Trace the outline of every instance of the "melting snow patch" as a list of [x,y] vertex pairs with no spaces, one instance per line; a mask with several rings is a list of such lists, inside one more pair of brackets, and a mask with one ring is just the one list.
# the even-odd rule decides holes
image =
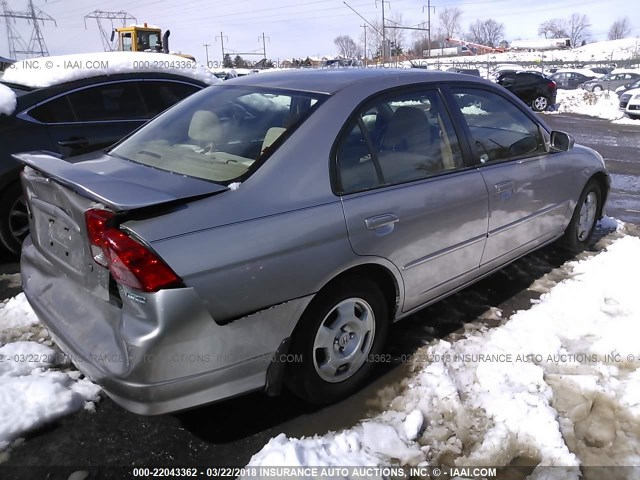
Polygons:
[[[0,366],[0,449],[6,448],[12,441],[24,433],[63,415],[85,408],[91,409],[99,394],[100,388],[85,378],[77,371],[68,369],[66,357],[46,344],[51,344],[47,331],[41,326],[26,300],[25,294],[21,294],[0,305]],[[67,372],[56,368],[64,365]],[[23,341],[31,339],[38,341]]]
[[[405,381],[404,393],[391,401],[387,411],[348,430],[312,438],[288,439],[283,434],[273,439],[251,459],[249,466],[274,465],[425,465],[492,466],[508,465],[519,458],[530,459],[539,464],[528,478],[579,478],[579,465],[640,465],[640,362],[636,340],[640,335],[640,305],[635,278],[640,270],[640,238],[626,236],[612,243],[607,250],[593,257],[569,263],[574,275],[556,285],[528,310],[517,312],[503,326],[472,331],[455,342],[440,341],[425,348],[417,358],[429,360],[413,364],[415,374]],[[549,470],[544,466],[565,466],[560,470]]]

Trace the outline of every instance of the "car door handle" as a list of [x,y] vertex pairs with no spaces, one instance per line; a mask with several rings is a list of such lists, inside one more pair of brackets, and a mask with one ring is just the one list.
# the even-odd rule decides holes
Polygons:
[[64,147],[69,147],[73,148],[84,147],[88,146],[89,142],[86,138],[71,138],[57,142],[59,146]]
[[372,230],[392,225],[399,221],[399,217],[394,214],[384,214],[365,219],[366,229]]
[[503,181],[505,182],[500,182],[494,185],[496,192],[498,193],[514,189],[514,183],[511,181]]

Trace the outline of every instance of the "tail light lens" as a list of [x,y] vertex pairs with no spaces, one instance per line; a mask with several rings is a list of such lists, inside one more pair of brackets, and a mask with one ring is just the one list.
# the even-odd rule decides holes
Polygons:
[[155,292],[163,288],[179,286],[181,281],[177,274],[156,255],[145,246],[114,226],[110,224],[115,215],[107,210],[91,209],[85,212],[85,219],[90,247],[93,258],[96,263],[109,269],[112,275],[117,282],[135,289],[147,292]]
[[553,81],[549,81],[548,86],[552,89],[556,89],[557,86],[555,82]]

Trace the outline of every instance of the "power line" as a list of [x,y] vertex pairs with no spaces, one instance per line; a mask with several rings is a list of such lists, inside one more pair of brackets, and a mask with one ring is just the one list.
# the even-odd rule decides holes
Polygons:
[[122,23],[122,27],[126,27],[127,20],[131,20],[135,23],[137,22],[136,18],[126,12],[122,11],[115,12],[109,11],[96,10],[84,16],[85,30],[86,28],[86,23],[87,19],[95,19],[100,32],[103,47],[105,51],[111,51],[115,50],[115,42],[111,40],[111,33],[107,32],[102,22],[104,20],[109,20],[111,23],[111,28],[109,32],[114,31],[114,20],[118,20]]
[[[27,11],[16,11],[10,10],[6,0],[2,0],[2,12],[0,16],[5,18],[9,48],[9,54],[11,58],[18,60],[19,55],[24,58],[30,58],[36,56],[48,56],[49,54],[40,26],[40,22],[51,21],[57,26],[56,21],[52,17],[33,5],[33,0],[28,0]],[[28,45],[14,26],[16,19],[26,20],[32,24],[32,31]]]

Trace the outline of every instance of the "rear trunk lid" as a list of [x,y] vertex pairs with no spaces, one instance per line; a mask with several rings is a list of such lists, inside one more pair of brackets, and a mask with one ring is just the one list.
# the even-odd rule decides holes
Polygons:
[[100,298],[109,300],[109,270],[94,262],[88,238],[84,215],[87,210],[93,208],[106,208],[113,211],[122,219],[134,214],[153,215],[153,210],[183,203],[227,190],[226,186],[175,174],[102,154],[78,163],[71,163],[42,152],[33,152],[14,155],[16,159],[27,166],[22,174],[22,181],[29,210],[32,241],[39,251],[64,274],[79,282]]
[[127,211],[175,203],[181,203],[227,190],[226,186],[154,168],[104,154],[76,163],[71,163],[44,152],[29,152],[12,155],[20,162],[40,172],[46,177],[85,197],[101,203],[117,212]]

